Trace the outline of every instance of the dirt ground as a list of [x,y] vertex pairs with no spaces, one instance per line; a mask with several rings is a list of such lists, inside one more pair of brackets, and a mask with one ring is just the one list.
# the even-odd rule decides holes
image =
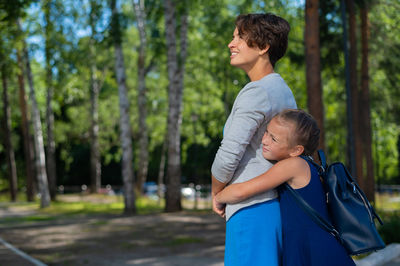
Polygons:
[[[148,265],[161,266],[168,265],[181,266],[185,265],[196,266],[223,266],[225,223],[219,216],[209,213],[179,212],[181,213],[167,213],[147,215],[140,215],[131,217],[115,216],[91,216],[71,217],[63,220],[47,221],[39,221],[13,225],[0,223],[0,237],[17,248],[48,265]],[[21,260],[16,261],[9,257],[2,255],[0,259],[0,265],[21,265]],[[0,217],[16,215],[24,215],[24,213],[13,214],[11,210],[0,207]],[[32,265],[27,262],[23,265]]]

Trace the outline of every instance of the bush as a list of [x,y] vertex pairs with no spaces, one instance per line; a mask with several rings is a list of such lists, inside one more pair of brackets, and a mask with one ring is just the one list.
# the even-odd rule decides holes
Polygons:
[[388,245],[391,243],[400,243],[400,211],[396,211],[394,212],[386,212],[380,213],[380,217],[382,218],[384,224],[383,225],[378,227],[378,230],[382,238],[386,245]]

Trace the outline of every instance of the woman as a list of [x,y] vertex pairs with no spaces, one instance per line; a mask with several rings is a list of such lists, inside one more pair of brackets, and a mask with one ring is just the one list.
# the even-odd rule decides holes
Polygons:
[[232,183],[239,183],[253,178],[267,171],[273,165],[264,159],[262,155],[261,140],[270,119],[276,114],[284,109],[297,107],[291,91],[280,75],[274,72],[274,65],[286,52],[290,27],[287,21],[273,14],[251,14],[238,16],[235,23],[236,27],[233,34],[233,39],[228,45],[231,54],[230,59],[231,65],[243,69],[251,80],[238,94],[224,128],[224,136],[212,166],[212,184],[213,210],[218,214],[226,218],[225,266],[238,265],[280,265],[281,235],[281,223],[279,205],[276,190],[270,190],[254,196],[239,203],[223,205],[219,204],[215,201],[215,195],[226,186]]

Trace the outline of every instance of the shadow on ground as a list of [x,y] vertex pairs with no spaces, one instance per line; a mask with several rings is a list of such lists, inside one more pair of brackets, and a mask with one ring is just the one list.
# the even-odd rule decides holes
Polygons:
[[[62,220],[50,221],[41,221],[17,225],[0,223],[0,237],[31,256],[49,265],[148,265],[161,266],[166,265],[187,266],[208,265],[223,266],[223,261],[225,230],[225,221],[211,213],[180,212],[174,213],[143,215],[130,217],[114,216],[92,216],[68,217]],[[0,265],[7,261],[7,265],[21,265],[20,261],[13,263],[3,256],[0,260]]]

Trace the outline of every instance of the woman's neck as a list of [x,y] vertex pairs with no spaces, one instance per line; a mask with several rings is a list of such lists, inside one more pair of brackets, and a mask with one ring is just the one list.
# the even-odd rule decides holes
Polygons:
[[261,79],[267,75],[273,73],[274,73],[274,69],[272,65],[268,62],[268,64],[258,64],[254,65],[254,67],[248,71],[247,70],[247,75],[248,75],[251,81],[256,81]]

